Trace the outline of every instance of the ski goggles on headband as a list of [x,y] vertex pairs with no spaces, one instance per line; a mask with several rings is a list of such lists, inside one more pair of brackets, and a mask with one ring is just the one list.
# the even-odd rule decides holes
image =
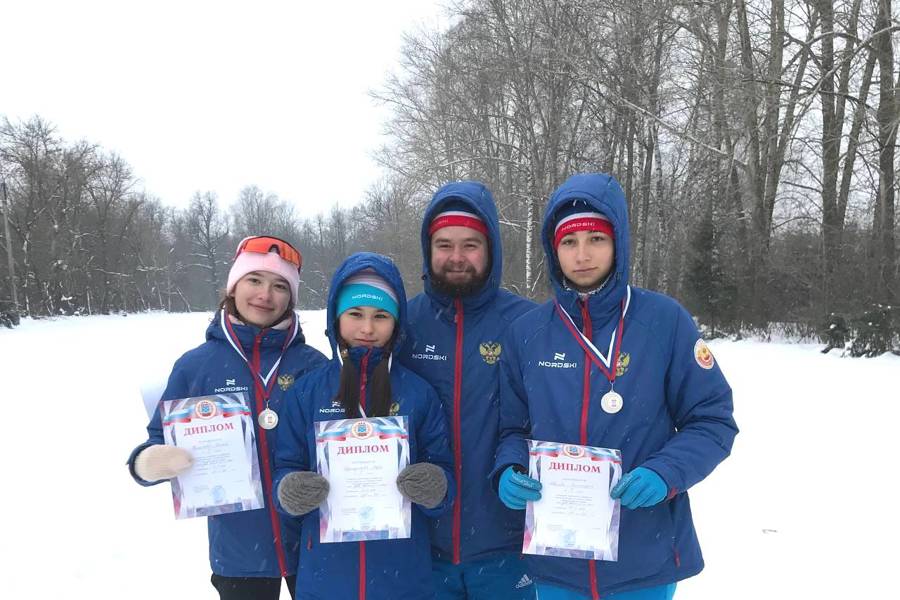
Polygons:
[[272,252],[277,254],[284,260],[296,266],[299,272],[302,266],[302,256],[300,252],[287,242],[278,238],[271,236],[252,236],[246,238],[240,242],[235,254],[235,258],[243,252],[249,252],[265,254]]

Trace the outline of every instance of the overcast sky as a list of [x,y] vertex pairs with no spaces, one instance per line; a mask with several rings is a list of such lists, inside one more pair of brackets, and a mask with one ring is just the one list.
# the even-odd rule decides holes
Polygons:
[[202,1],[4,0],[0,7],[0,45],[4,58],[0,66],[0,115],[15,121],[37,114],[54,124],[66,142],[86,139],[123,156],[147,190],[168,205],[184,206],[198,189],[216,191],[223,206],[231,205],[242,187],[252,184],[295,203],[303,214],[314,214],[333,204],[354,205],[380,173],[370,155],[382,142],[382,125],[388,113],[368,97],[397,66],[404,32],[439,27],[444,13],[438,0],[399,0],[319,2],[257,0],[253,2]]

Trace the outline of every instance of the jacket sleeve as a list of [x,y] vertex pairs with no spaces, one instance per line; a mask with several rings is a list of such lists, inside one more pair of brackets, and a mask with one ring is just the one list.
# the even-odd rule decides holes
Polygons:
[[690,314],[679,305],[665,385],[666,403],[675,425],[676,432],[661,449],[651,455],[642,465],[657,472],[668,485],[670,497],[686,490],[709,475],[717,465],[729,455],[738,429],[733,418],[732,390],[710,353],[706,363],[697,357],[706,348]]
[[426,409],[424,418],[417,424],[416,435],[416,440],[418,451],[416,462],[427,462],[442,467],[447,480],[447,491],[445,497],[436,507],[429,509],[419,505],[413,505],[427,517],[434,518],[441,516],[451,507],[456,494],[456,483],[453,471],[453,461],[449,445],[449,434],[445,416],[436,393],[431,385],[423,381],[426,391]]
[[292,518],[298,518],[284,510],[279,501],[277,490],[282,479],[291,472],[312,470],[308,444],[310,431],[312,424],[307,411],[310,401],[307,396],[311,388],[310,381],[315,375],[307,375],[298,380],[284,399],[278,427],[280,429],[274,453],[274,470],[272,488],[273,501],[278,511]]
[[[153,445],[164,444],[164,440],[159,407],[158,405],[153,416],[147,426],[148,439],[136,447],[131,453],[127,462],[130,474],[141,486],[152,486],[167,480],[149,482],[139,477],[134,470],[134,462],[138,455],[146,448]],[[182,365],[182,360],[180,359],[175,364],[169,378],[161,400],[184,398],[190,396],[187,375]]]
[[510,465],[528,466],[528,456],[526,440],[530,435],[531,427],[527,395],[524,388],[524,381],[518,351],[518,344],[521,343],[514,334],[515,328],[511,326],[503,337],[500,367],[499,444],[496,452],[494,468],[489,476],[496,491],[500,474]]

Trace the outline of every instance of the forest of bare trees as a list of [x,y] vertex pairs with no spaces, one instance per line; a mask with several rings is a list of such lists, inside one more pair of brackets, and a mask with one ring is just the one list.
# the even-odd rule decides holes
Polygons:
[[124,159],[89,143],[60,140],[41,116],[24,122],[0,121],[0,173],[6,182],[8,233],[1,229],[0,299],[31,316],[119,311],[207,309],[217,302],[236,240],[249,232],[267,231],[296,242],[304,256],[302,307],[322,307],[330,274],[346,255],[361,248],[385,253],[396,259],[412,292],[420,290],[419,217],[432,191],[450,179],[480,179],[494,191],[503,225],[505,286],[539,300],[548,292],[538,228],[549,193],[574,171],[609,171],[620,180],[628,198],[632,231],[632,283],[676,296],[709,328],[730,333],[764,329],[772,322],[793,324],[809,332],[836,318],[851,322],[877,307],[899,326],[898,285],[895,149],[900,108],[900,78],[892,40],[899,26],[890,0],[744,0],[623,2],[611,0],[461,0],[453,6],[447,30],[409,33],[400,62],[372,99],[389,107],[388,142],[377,156],[386,173],[354,207],[319,213],[319,207],[298,208],[249,184],[234,200],[200,191],[179,211],[136,189],[136,177]]

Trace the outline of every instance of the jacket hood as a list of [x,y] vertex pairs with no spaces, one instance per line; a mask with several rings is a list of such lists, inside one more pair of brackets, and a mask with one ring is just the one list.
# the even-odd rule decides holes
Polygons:
[[618,304],[624,296],[628,285],[630,233],[625,195],[615,178],[607,174],[594,173],[572,175],[551,196],[544,213],[542,231],[542,242],[549,266],[549,274],[557,300],[570,312],[578,297],[578,292],[567,288],[563,282],[563,276],[553,245],[556,212],[569,202],[584,201],[591,209],[601,213],[611,222],[615,236],[615,260],[613,270],[606,286],[589,297],[591,307],[607,309]]
[[424,214],[421,231],[424,289],[428,296],[442,304],[449,305],[453,299],[438,292],[432,287],[430,264],[430,245],[429,226],[434,217],[441,212],[448,202],[456,200],[465,204],[484,221],[488,231],[488,238],[491,255],[490,273],[482,289],[470,296],[462,298],[464,305],[475,307],[483,304],[495,296],[502,280],[502,245],[497,211],[492,194],[484,184],[476,181],[459,181],[445,184],[434,194]]
[[399,317],[395,326],[395,335],[394,348],[398,347],[407,318],[407,303],[405,291],[400,273],[393,261],[389,258],[379,254],[368,252],[359,252],[348,257],[338,268],[334,274],[329,287],[327,309],[327,334],[334,358],[337,357],[337,336],[336,325],[339,315],[337,311],[337,293],[348,278],[366,269],[371,269],[386,281],[393,289],[397,296]]

